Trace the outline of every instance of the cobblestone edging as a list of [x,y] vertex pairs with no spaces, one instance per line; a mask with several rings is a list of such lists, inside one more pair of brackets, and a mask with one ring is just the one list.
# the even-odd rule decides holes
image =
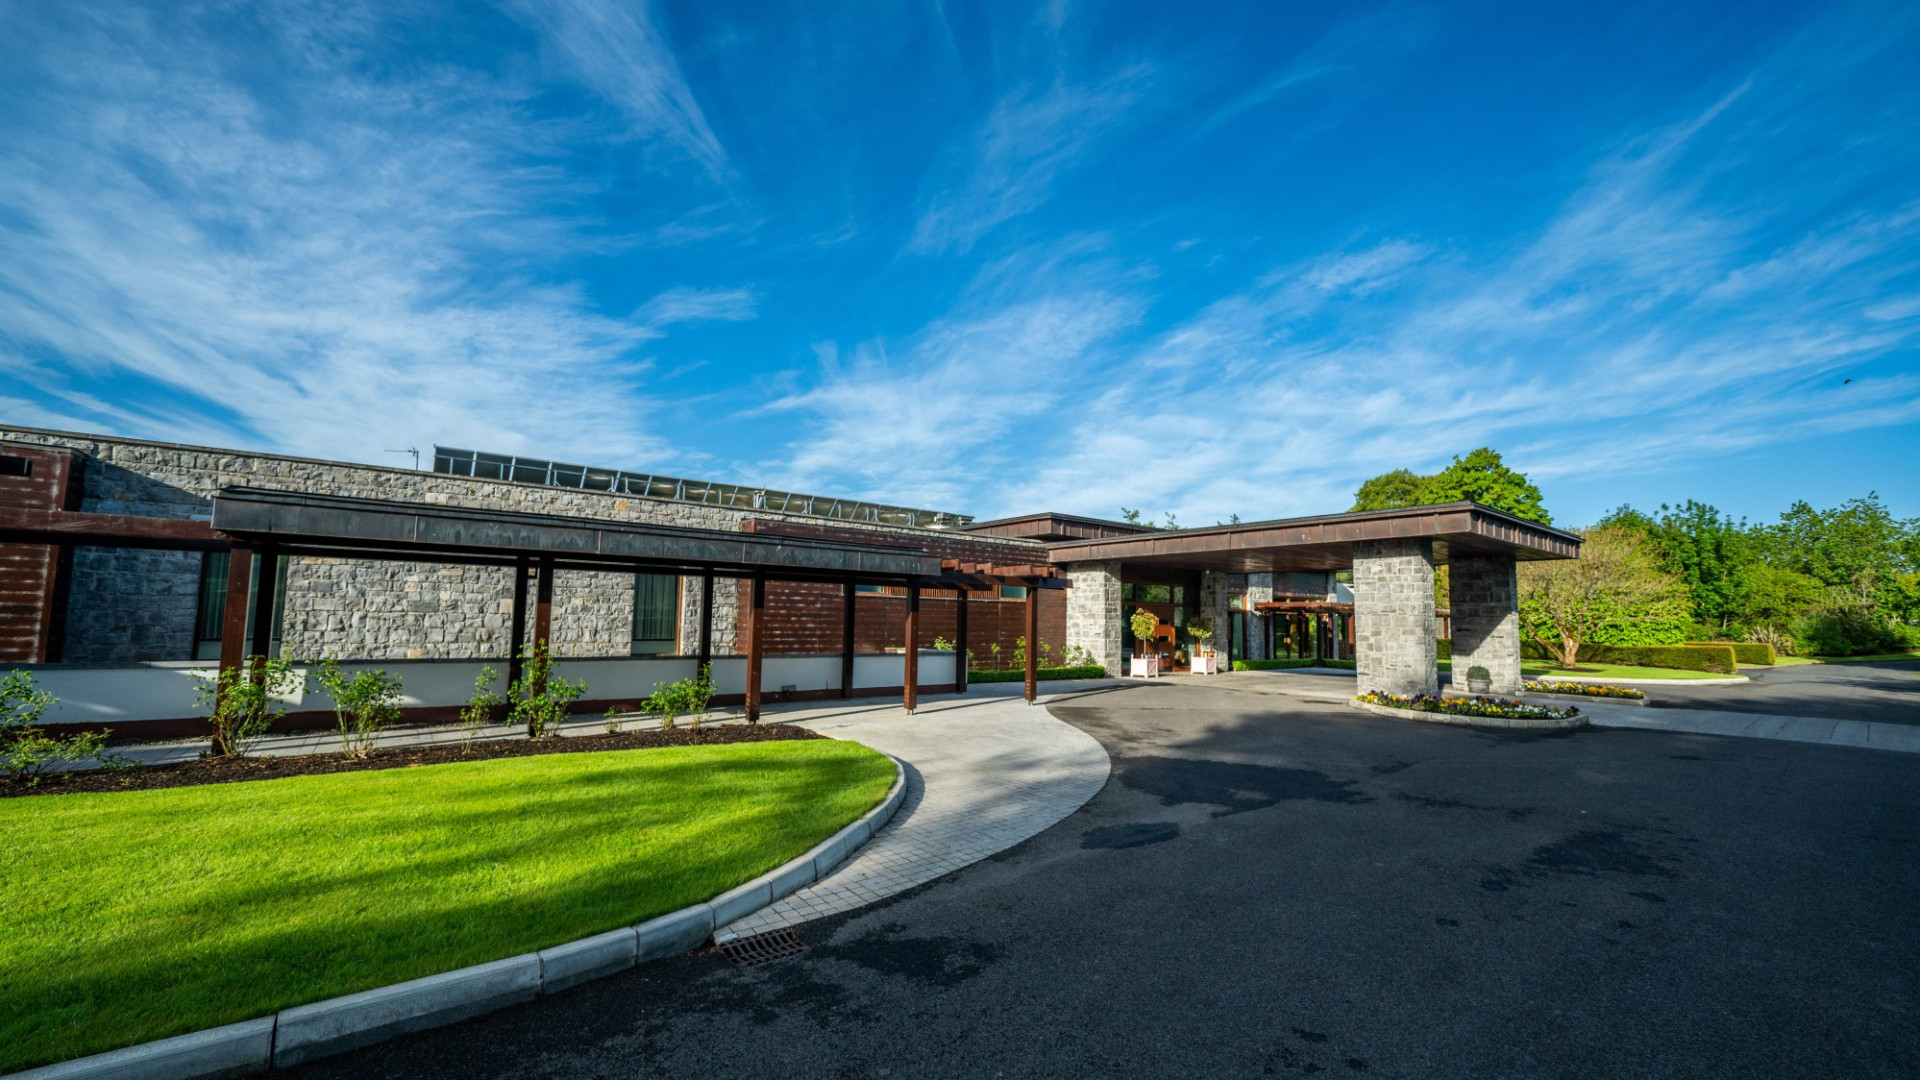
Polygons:
[[1391,718],[1461,726],[1508,729],[1541,730],[1571,730],[1586,726],[1589,720],[1583,713],[1564,719],[1542,719],[1465,716],[1434,712],[1425,712],[1379,705],[1350,699],[1347,703],[1349,707]]
[[371,1045],[405,1033],[446,1025],[696,948],[711,938],[715,930],[825,877],[889,821],[903,802],[907,786],[904,765],[894,757],[895,781],[880,804],[809,851],[779,867],[712,898],[646,922],[531,953],[282,1010],[276,1015],[177,1036],[12,1074],[9,1080],[186,1080],[254,1075]]

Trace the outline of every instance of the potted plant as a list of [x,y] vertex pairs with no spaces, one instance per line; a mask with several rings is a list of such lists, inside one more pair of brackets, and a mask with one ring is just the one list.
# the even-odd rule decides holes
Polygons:
[[1476,694],[1484,694],[1490,692],[1490,672],[1483,666],[1476,665],[1469,668],[1466,674],[1470,692]]
[[1137,608],[1128,620],[1135,639],[1135,648],[1129,671],[1132,676],[1151,678],[1159,675],[1159,657],[1153,646],[1153,637],[1159,625],[1159,617],[1143,608]]
[[1215,627],[1209,615],[1202,613],[1188,618],[1186,629],[1196,642],[1190,670],[1193,674],[1218,674],[1214,651],[1209,644],[1215,633]]

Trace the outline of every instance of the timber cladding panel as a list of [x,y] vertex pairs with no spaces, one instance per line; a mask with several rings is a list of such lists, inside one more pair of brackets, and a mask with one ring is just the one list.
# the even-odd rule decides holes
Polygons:
[[[0,662],[46,662],[61,659],[74,551],[71,547],[33,544],[0,544]],[[68,449],[0,442],[0,506],[35,510],[80,510],[82,456]]]
[[[840,585],[773,581],[768,583],[765,647],[767,654],[805,654],[836,653],[842,650],[843,590]],[[969,601],[967,646],[972,650],[976,667],[992,666],[994,644],[999,644],[1001,665],[1011,664],[1017,639],[1024,635],[1025,601],[976,595]],[[904,649],[906,602],[905,589],[891,588],[883,593],[856,593],[855,652],[870,653]],[[957,632],[957,601],[951,591],[924,591],[920,599],[919,645],[931,649],[936,638],[954,639]],[[1066,643],[1066,592],[1044,589],[1039,596],[1039,638],[1057,657]],[[737,605],[743,618],[745,588]]]

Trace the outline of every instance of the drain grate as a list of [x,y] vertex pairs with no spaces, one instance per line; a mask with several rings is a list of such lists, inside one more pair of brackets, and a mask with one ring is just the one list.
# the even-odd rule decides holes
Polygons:
[[737,967],[754,967],[776,960],[800,954],[808,948],[792,928],[783,928],[729,941],[722,946],[723,953]]

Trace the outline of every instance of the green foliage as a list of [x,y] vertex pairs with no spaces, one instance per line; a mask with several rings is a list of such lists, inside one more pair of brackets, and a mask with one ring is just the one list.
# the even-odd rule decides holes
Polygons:
[[1186,626],[1187,632],[1204,646],[1214,635],[1215,629],[1212,619],[1208,614],[1203,612],[1194,615],[1188,619]]
[[522,656],[522,677],[512,683],[508,692],[509,718],[512,723],[525,723],[529,738],[537,739],[557,735],[557,725],[564,720],[572,702],[580,698],[588,688],[587,682],[570,683],[556,674],[548,643],[544,640],[533,642]]
[[1136,640],[1142,642],[1150,640],[1159,625],[1159,617],[1153,613],[1143,608],[1136,608],[1135,612],[1129,617],[1129,625]]
[[1449,638],[1436,638],[1436,644],[1437,660],[1451,660],[1452,656],[1451,641]]
[[1920,630],[1893,622],[1877,611],[1864,605],[1847,605],[1817,611],[1801,617],[1791,625],[1797,654],[1819,656],[1848,656],[1892,653],[1920,644]]
[[1467,670],[1466,676],[1469,681],[1486,681],[1490,680],[1490,672],[1484,666],[1474,665]]
[[221,756],[240,756],[287,711],[279,699],[302,689],[305,680],[294,670],[291,658],[252,656],[241,667],[219,670],[213,680],[200,683],[197,689],[198,706],[207,711],[212,733],[212,753]]
[[1376,510],[1464,501],[1470,501],[1528,520],[1551,525],[1551,516],[1543,509],[1541,492],[1525,475],[1506,466],[1499,452],[1483,446],[1463,456],[1456,456],[1444,470],[1425,477],[1402,468],[1367,480],[1356,492],[1353,511]]
[[130,768],[132,763],[104,749],[111,730],[89,731],[63,737],[48,736],[39,725],[46,710],[58,702],[55,696],[37,686],[30,671],[14,670],[0,677],[0,777],[35,785],[43,772],[51,766],[92,760],[104,768]]
[[[1096,664],[1056,667],[1042,667],[1037,669],[1037,678],[1042,681],[1073,679],[1104,678],[1107,674],[1105,668]],[[970,673],[967,680],[971,683],[1019,682],[1024,680],[1024,670],[996,670]]]
[[1623,620],[1604,623],[1595,628],[1587,639],[1588,644],[1636,647],[1686,643],[1692,629],[1690,621],[1683,617],[1661,618],[1654,617],[1641,620]]
[[506,700],[491,688],[498,678],[498,673],[492,666],[483,666],[476,679],[474,693],[459,713],[463,752],[470,752],[472,743],[479,730],[493,722]]
[[1685,619],[1687,594],[1675,575],[1661,564],[1656,551],[1643,533],[1618,523],[1586,529],[1578,559],[1524,562],[1519,569],[1521,627],[1523,635],[1565,667],[1573,667],[1598,631],[1623,624],[1655,624]]
[[322,660],[310,678],[332,697],[344,753],[354,757],[363,757],[372,751],[380,731],[401,718],[402,680],[379,669],[360,670],[348,678],[335,658],[329,657]]
[[1746,665],[1775,666],[1777,658],[1774,647],[1770,643],[1758,642],[1685,642],[1691,645],[1725,645],[1733,649],[1737,663]]
[[956,651],[956,645],[953,640],[942,636],[936,636],[933,643],[933,648],[938,651]]
[[690,727],[697,730],[707,714],[714,691],[712,682],[710,665],[702,665],[696,676],[676,680],[668,683],[656,683],[654,692],[640,707],[645,715],[658,717],[662,730],[673,730],[679,716],[690,716]]
[[1571,719],[1579,714],[1577,706],[1558,707],[1528,704],[1522,701],[1483,697],[1440,697],[1424,694],[1409,697],[1375,692],[1356,695],[1354,700],[1367,704],[1410,711],[1487,718],[1516,719]]
[[[1579,660],[1592,663],[1655,668],[1723,674],[1737,673],[1735,654],[1730,644],[1718,643],[1710,645],[1675,645],[1636,647],[1612,646],[1584,646],[1580,651]],[[1557,660],[1550,651],[1534,642],[1523,642],[1522,653],[1524,658]]]

